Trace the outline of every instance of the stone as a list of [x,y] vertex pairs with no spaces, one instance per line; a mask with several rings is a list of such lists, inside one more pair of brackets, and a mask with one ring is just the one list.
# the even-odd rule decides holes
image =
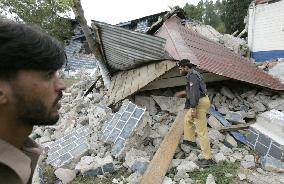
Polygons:
[[167,134],[170,127],[169,126],[165,124],[161,124],[157,129],[158,132],[161,137],[163,137]]
[[186,159],[187,160],[193,161],[198,160],[198,159],[197,155],[193,152],[192,151]]
[[39,143],[42,144],[47,143],[45,142],[50,142],[51,140],[52,139],[48,136],[43,136],[45,137],[41,137],[39,140]]
[[219,132],[219,131],[214,129],[210,129],[208,133],[208,135],[210,139],[212,142],[217,140],[220,141],[224,140],[225,138],[225,136]]
[[149,164],[149,161],[147,160],[136,160],[133,165],[132,165],[130,169],[135,172],[137,172],[141,174],[142,175],[146,170]]
[[207,121],[210,126],[214,129],[218,129],[223,127],[223,126],[217,118],[211,115],[208,119]]
[[126,178],[127,183],[130,184],[138,184],[142,177],[142,175],[136,172],[132,173],[128,178]]
[[254,156],[252,155],[246,155],[242,161],[241,162],[241,166],[246,169],[250,169],[255,167],[255,165]]
[[181,162],[181,163],[177,168],[178,171],[182,171],[191,172],[198,169],[199,168],[193,161],[189,161],[185,160]]
[[139,161],[143,163],[144,162],[149,162],[150,157],[149,156],[145,151],[143,151],[132,148],[130,151],[126,152],[125,160],[124,165],[129,168],[131,168],[137,160],[138,161]]
[[243,173],[238,173],[238,176],[240,180],[241,181],[245,180],[247,178],[245,174]]
[[284,162],[282,162],[272,157],[271,157],[266,156],[261,158],[261,165],[264,170],[274,172],[284,172]]
[[60,168],[56,169],[54,173],[58,179],[60,179],[62,182],[64,184],[70,183],[74,178],[75,180],[76,174],[77,173],[73,170],[67,169]]
[[183,111],[185,102],[187,100],[184,98],[173,97],[157,96],[152,96],[152,97],[160,107],[163,111],[167,111],[171,113],[177,114],[178,112]]
[[258,101],[254,103],[253,102],[254,111],[258,112],[262,112],[266,111],[266,107],[260,102]]
[[273,109],[278,110],[283,110],[284,103],[284,99],[276,99],[278,100],[273,100],[268,103],[268,108],[269,110]]
[[180,165],[183,160],[184,159],[172,159],[169,169],[174,168],[175,168]]
[[209,174],[208,177],[207,175],[206,184],[216,184],[214,177],[212,174]]
[[251,110],[247,111],[247,112],[245,116],[245,118],[253,119],[256,118],[256,112],[254,110]]
[[214,158],[217,163],[224,161],[227,161],[227,159],[224,155],[223,153],[216,153],[218,154],[214,155]]
[[257,170],[257,172],[261,174],[265,174],[265,171],[263,169],[259,168],[255,169]]
[[237,112],[234,112],[230,111],[226,114],[225,119],[229,120],[228,121],[240,123],[245,123],[245,121],[244,121],[242,116],[241,113]]
[[138,105],[146,108],[150,115],[155,115],[157,112],[158,111],[156,107],[154,99],[151,97],[144,96],[140,96],[136,95],[135,98],[135,104],[137,104]]
[[228,156],[232,154],[233,153],[232,149],[231,149],[224,145],[221,145],[220,150],[220,152],[224,154],[226,156]]
[[189,176],[186,171],[185,169],[179,169],[181,170],[177,170],[177,172],[175,176],[174,177],[174,181],[180,181],[180,180],[189,178]]
[[238,145],[234,138],[229,134],[227,134],[225,139],[231,146],[236,148]]
[[180,184],[194,184],[195,183],[194,180],[190,178],[185,178],[187,179],[181,179],[179,183]]
[[234,152],[232,155],[235,159],[239,161],[243,159],[243,157],[242,153],[238,152]]
[[280,184],[284,184],[284,178],[282,178],[279,180]]
[[234,99],[235,97],[235,96],[229,88],[223,86],[220,91],[221,93],[222,94],[228,98],[230,99]]
[[180,146],[182,150],[186,153],[190,153],[192,151],[192,147],[191,149],[188,145],[184,144],[181,144]]
[[[222,107],[218,108],[218,112],[222,114],[223,115],[227,114],[229,111],[229,109],[225,106],[220,106]],[[213,127],[212,126],[212,128],[213,128]]]
[[171,178],[167,177],[166,175],[163,180],[162,184],[174,184],[174,183]]

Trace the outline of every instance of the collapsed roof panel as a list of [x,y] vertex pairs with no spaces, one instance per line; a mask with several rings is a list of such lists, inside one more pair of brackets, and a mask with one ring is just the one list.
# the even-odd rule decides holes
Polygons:
[[144,63],[156,61],[165,59],[167,54],[166,55],[165,46],[166,40],[162,38],[132,31],[128,30],[115,26],[95,21],[92,23],[98,27],[99,27],[104,50],[108,65],[114,70],[126,70],[134,68]]
[[166,20],[164,24],[156,34],[156,35],[166,39],[167,41],[165,48],[172,57],[177,60],[188,58],[201,69],[210,72],[227,77],[233,79],[242,81],[277,90],[284,90],[284,85],[279,81],[268,74],[258,69],[247,59],[231,51],[222,45],[218,43],[214,42],[195,32],[187,28],[181,24],[181,20],[176,17],[171,17],[170,19]]
[[175,67],[176,66],[175,62],[167,60],[159,62],[153,63],[152,63],[148,65],[139,67],[131,70],[126,71],[122,71],[112,77],[112,80],[110,88],[108,91],[109,95],[109,98],[108,105],[113,104],[114,104],[138,91],[145,86],[157,78],[158,78],[164,74],[169,70]]

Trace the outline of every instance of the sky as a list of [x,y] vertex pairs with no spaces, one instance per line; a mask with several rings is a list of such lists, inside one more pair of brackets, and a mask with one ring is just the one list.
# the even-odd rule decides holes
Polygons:
[[117,24],[121,22],[125,22],[136,19],[146,16],[158,13],[165,11],[170,11],[169,6],[173,7],[177,5],[182,8],[186,3],[196,5],[200,0],[98,0],[100,1],[92,0],[81,0],[82,6],[84,10],[84,13],[89,25],[92,19],[93,20],[99,21],[111,24]]

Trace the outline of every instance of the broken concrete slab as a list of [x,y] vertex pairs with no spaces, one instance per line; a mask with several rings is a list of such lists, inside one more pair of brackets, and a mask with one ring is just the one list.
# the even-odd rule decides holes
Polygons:
[[177,171],[180,171],[191,172],[195,170],[199,169],[198,165],[192,161],[183,160],[179,166],[177,167]]
[[153,98],[151,97],[144,96],[140,96],[136,95],[135,98],[135,104],[139,105],[137,106],[145,107],[147,111],[148,111],[150,115],[155,115],[158,111],[155,105],[155,102]]
[[210,115],[207,121],[208,123],[212,128],[217,130],[218,129],[224,127],[220,122],[218,119],[211,115],[211,117]]
[[137,126],[139,126],[139,123],[145,111],[145,108],[138,107],[138,106],[129,101],[124,104],[123,105],[118,112],[114,114],[112,118],[108,121],[106,121],[104,125],[103,134],[101,138],[104,142],[108,142],[113,144],[111,154],[117,157],[122,151],[126,143],[127,138],[132,134]]
[[235,97],[235,96],[230,89],[224,86],[223,86],[220,91],[221,93],[222,94],[228,98],[230,99],[234,99]]
[[250,127],[249,132],[247,136],[247,142],[249,146],[255,150],[262,156],[270,156],[275,158],[279,160],[284,160],[284,139],[283,135],[284,131],[284,113],[275,110],[271,110],[266,112],[259,115],[255,123]]
[[234,112],[231,111],[227,112],[227,113],[225,117],[225,119],[232,122],[241,123],[245,123],[245,120],[244,122],[243,117],[241,113],[237,112]]
[[89,149],[89,143],[88,145],[87,137],[89,136],[90,132],[89,128],[87,126],[83,126],[79,128],[78,128],[74,131],[70,132],[60,139],[59,139],[47,147],[49,148],[48,152],[48,156],[46,162],[56,167],[60,167],[68,164],[73,160],[80,159],[80,157],[86,153]]
[[152,97],[160,107],[163,111],[167,111],[171,113],[177,114],[178,112],[183,111],[185,102],[186,99],[184,98],[173,97],[157,96],[152,96]]
[[267,171],[278,172],[284,172],[284,162],[282,162],[272,157],[266,156],[261,158],[261,164],[263,169]]
[[73,170],[61,168],[57,168],[59,169],[55,170],[54,174],[55,174],[57,178],[61,180],[63,184],[67,184],[71,182],[76,176],[76,172]]

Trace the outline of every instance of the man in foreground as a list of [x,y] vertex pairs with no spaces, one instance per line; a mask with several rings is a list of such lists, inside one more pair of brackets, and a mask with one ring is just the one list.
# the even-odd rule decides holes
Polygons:
[[33,27],[22,24],[0,20],[0,184],[7,183],[11,184],[18,183],[30,183],[40,152],[39,146],[32,140],[28,136],[32,131],[34,125],[53,125],[58,121],[59,117],[58,109],[60,108],[60,104],[58,103],[62,96],[62,91],[66,88],[57,76],[57,70],[61,68],[65,62],[65,57],[64,50],[60,43],[38,29]]
[[197,147],[195,136],[194,125],[196,130],[197,136],[199,140],[201,149],[204,159],[199,159],[196,163],[201,167],[205,167],[215,163],[212,159],[212,157],[208,135],[206,115],[210,106],[210,101],[207,95],[207,91],[206,86],[200,73],[193,69],[196,66],[186,59],[184,59],[177,62],[178,67],[181,74],[186,76],[187,83],[186,86],[186,91],[177,92],[174,96],[181,97],[186,97],[185,109],[186,109],[185,113],[184,122],[184,138],[183,143],[189,146],[194,149],[198,148]]

